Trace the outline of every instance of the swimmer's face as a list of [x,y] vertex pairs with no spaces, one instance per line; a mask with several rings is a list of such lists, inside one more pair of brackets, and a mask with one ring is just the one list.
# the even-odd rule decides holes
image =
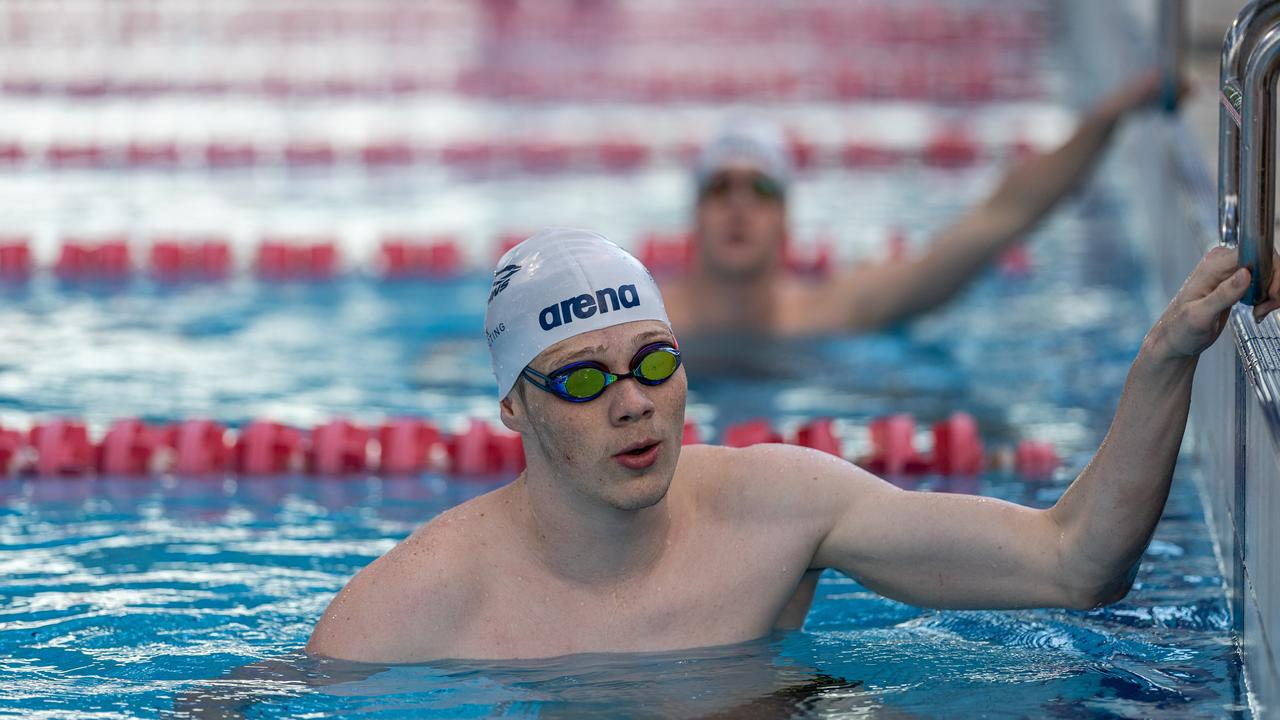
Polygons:
[[[508,427],[522,433],[529,472],[540,472],[555,478],[571,501],[623,510],[637,510],[654,505],[665,496],[673,476],[681,447],[687,386],[683,366],[664,383],[651,387],[629,378],[610,384],[598,398],[584,403],[571,403],[519,379],[524,388],[514,390],[501,402],[502,420]],[[636,321],[589,332],[567,339],[541,352],[529,366],[547,375],[573,361],[594,360],[604,364],[615,374],[630,372],[629,364],[641,348],[656,342],[675,342],[670,330],[659,321]]]
[[733,276],[750,276],[758,274],[781,262],[786,228],[786,218],[784,198],[780,186],[748,164],[730,164],[711,177],[699,195],[695,219],[698,257],[703,266],[712,273]]

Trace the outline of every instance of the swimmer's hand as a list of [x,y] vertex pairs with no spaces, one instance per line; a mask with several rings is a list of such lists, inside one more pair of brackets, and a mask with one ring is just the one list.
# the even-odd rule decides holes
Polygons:
[[[1196,357],[1214,342],[1225,327],[1231,307],[1242,298],[1250,283],[1249,270],[1242,268],[1237,269],[1237,249],[1217,246],[1207,253],[1190,275],[1147,336],[1144,345],[1159,359],[1184,359]],[[1254,308],[1254,318],[1259,321],[1280,305],[1280,272],[1275,272],[1267,295],[1270,299]]]

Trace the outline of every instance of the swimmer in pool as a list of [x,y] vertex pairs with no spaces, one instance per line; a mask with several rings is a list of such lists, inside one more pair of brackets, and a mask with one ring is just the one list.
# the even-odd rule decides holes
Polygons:
[[693,229],[694,263],[686,276],[663,280],[662,290],[673,327],[682,334],[729,333],[782,336],[857,333],[885,328],[940,306],[954,296],[1004,251],[1024,238],[1067,194],[1082,182],[1124,118],[1156,102],[1160,95],[1160,78],[1152,72],[1105,99],[1086,114],[1071,136],[1054,151],[1030,156],[1015,164],[990,196],[936,234],[917,256],[894,260],[863,263],[837,270],[826,280],[799,279],[786,273],[784,254],[791,161],[781,129],[756,118],[730,123],[702,152],[695,166],[697,197]]
[[[1246,290],[1249,272],[1236,269],[1236,251],[1217,247],[1200,262],[1144,340],[1129,373],[1110,431],[1094,458],[1053,507],[1042,511],[986,497],[904,491],[842,459],[798,446],[760,445],[739,449],[681,444],[687,384],[680,348],[653,278],[637,260],[601,236],[582,230],[550,229],[525,240],[500,259],[488,297],[485,327],[504,425],[522,435],[528,468],[509,484],[444,512],[357,574],[328,606],[306,646],[311,654],[377,663],[459,659],[539,658],[591,652],[663,651],[740,642],[803,624],[820,571],[833,567],[883,595],[916,605],[939,608],[1095,607],[1124,598],[1163,508],[1185,425],[1197,356],[1222,332],[1227,312]],[[1260,317],[1280,305],[1274,300],[1255,308]],[[1280,298],[1280,273],[1269,292]]]

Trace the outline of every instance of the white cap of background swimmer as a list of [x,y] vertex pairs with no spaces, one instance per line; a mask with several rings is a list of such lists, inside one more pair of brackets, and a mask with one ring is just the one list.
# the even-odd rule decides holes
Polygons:
[[660,294],[651,274],[637,259],[601,235],[584,229],[550,228],[541,231],[512,248],[497,262],[485,317],[485,330],[500,398],[506,397],[529,362],[551,345],[579,334],[632,321],[657,320],[671,327]]
[[749,165],[773,180],[785,190],[792,173],[792,165],[789,147],[783,129],[777,124],[762,118],[745,116],[731,119],[720,129],[715,138],[702,149],[695,166],[695,176],[699,190],[703,189],[714,174],[730,164],[741,163]]

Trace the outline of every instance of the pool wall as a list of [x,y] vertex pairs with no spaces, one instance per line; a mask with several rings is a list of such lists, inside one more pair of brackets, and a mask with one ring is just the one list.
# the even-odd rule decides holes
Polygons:
[[[1280,704],[1280,676],[1274,651],[1280,630],[1280,528],[1273,520],[1280,515],[1280,425],[1277,421],[1275,395],[1267,388],[1280,378],[1280,329],[1273,314],[1258,326],[1243,305],[1234,308],[1229,328],[1201,360],[1194,387],[1190,439],[1202,470],[1198,476],[1231,601],[1233,623],[1240,642],[1252,704],[1258,717],[1269,717]],[[1152,179],[1178,201],[1177,211],[1162,214],[1162,231],[1150,234],[1153,257],[1159,257],[1161,288],[1165,297],[1171,296],[1206,249],[1216,243],[1216,188],[1200,157],[1193,152],[1195,141],[1186,125],[1176,120],[1154,139],[1153,154],[1165,168]]]
[[[1199,364],[1193,398],[1191,439],[1203,471],[1199,475],[1209,521],[1214,533],[1230,595],[1234,626],[1241,641],[1248,683],[1258,716],[1267,717],[1271,708],[1280,707],[1280,676],[1274,651],[1280,626],[1280,528],[1273,520],[1280,515],[1280,426],[1277,422],[1275,397],[1266,386],[1280,377],[1280,330],[1273,315],[1258,325],[1241,305],[1232,312],[1230,327]],[[1170,133],[1170,140],[1184,139],[1167,145],[1170,172],[1164,179],[1181,200],[1184,212],[1167,214],[1168,232],[1159,235],[1164,252],[1169,256],[1162,274],[1166,296],[1176,292],[1181,280],[1208,246],[1217,240],[1212,225],[1205,224],[1216,217],[1216,196],[1208,174],[1189,148],[1193,145],[1187,129],[1179,123]]]
[[[1220,561],[1255,717],[1272,717],[1280,710],[1280,672],[1276,660],[1280,629],[1280,526],[1273,521],[1280,516],[1280,332],[1275,315],[1256,325],[1244,306],[1237,306],[1221,339],[1203,355],[1196,374],[1190,423],[1182,459],[1199,463],[1197,478]],[[1146,187],[1134,189],[1144,216],[1137,219],[1151,274],[1150,293],[1152,312],[1157,312],[1172,297],[1203,254],[1218,241],[1216,179],[1204,162],[1205,153],[1184,115],[1153,115],[1131,132],[1123,161],[1140,164]],[[1114,69],[1142,67],[1154,59],[1158,3],[1134,1],[1114,4],[1082,3],[1067,13],[1077,54],[1093,79],[1114,76]],[[1196,88],[1216,102],[1216,76],[1207,88]]]

